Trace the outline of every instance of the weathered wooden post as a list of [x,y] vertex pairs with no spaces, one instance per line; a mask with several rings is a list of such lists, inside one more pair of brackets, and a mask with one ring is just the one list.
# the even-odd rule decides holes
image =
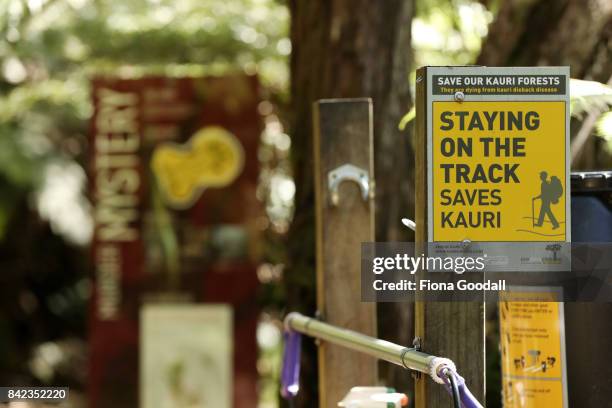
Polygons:
[[[453,360],[476,398],[483,402],[485,393],[485,311],[483,302],[432,302],[416,301],[415,306],[415,335],[424,351],[447,357]],[[430,214],[428,206],[428,183],[430,183],[428,171],[429,157],[427,123],[429,112],[427,93],[427,72],[430,67],[424,67],[417,70],[415,148],[416,171],[415,176],[416,185],[415,216],[416,227],[415,240],[417,245],[426,245],[430,240],[428,229]],[[419,408],[430,408],[448,406],[448,397],[443,388],[432,384],[428,377],[420,375],[415,382],[415,406]]]
[[[317,306],[322,318],[328,323],[351,329],[372,336],[376,336],[376,303],[361,303],[360,258],[361,242],[374,241],[374,203],[370,182],[373,178],[372,104],[370,99],[361,99],[323,100],[314,103],[314,175],[316,202],[317,299]],[[319,387],[321,408],[335,407],[351,387],[357,385],[374,385],[378,382],[377,359],[322,342],[319,347]]]

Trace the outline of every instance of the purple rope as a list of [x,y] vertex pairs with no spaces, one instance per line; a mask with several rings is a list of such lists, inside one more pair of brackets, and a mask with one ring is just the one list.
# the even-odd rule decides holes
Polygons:
[[[453,375],[458,386],[459,390],[460,397],[463,408],[484,408],[479,402],[472,394],[469,390],[465,383],[465,379],[455,372],[448,367],[443,367],[451,374],[449,375]],[[452,391],[450,382],[448,378],[444,375],[439,375],[445,382],[444,386],[448,393],[452,396]]]
[[290,330],[284,332],[284,343],[283,362],[281,374],[281,394],[285,399],[290,400],[294,398],[298,394],[299,390],[300,363],[301,345],[301,333]]

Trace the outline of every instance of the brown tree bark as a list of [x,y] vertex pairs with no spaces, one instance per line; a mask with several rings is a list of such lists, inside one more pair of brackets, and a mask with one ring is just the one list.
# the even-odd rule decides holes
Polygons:
[[[296,187],[294,220],[290,229],[288,247],[289,259],[285,282],[289,307],[312,315],[315,311],[314,213],[312,125],[312,104],[319,98],[372,97],[374,106],[374,128],[377,223],[377,240],[399,239],[406,238],[400,219],[412,215],[413,198],[411,177],[412,155],[407,135],[396,128],[401,118],[410,109],[410,101],[408,76],[411,57],[410,35],[414,4],[412,0],[389,0],[381,3],[364,0],[291,0],[289,4],[292,18],[291,35],[293,47],[291,61],[291,80],[292,116],[291,120],[292,154]],[[300,406],[316,407],[316,359],[309,358],[304,361],[303,390]],[[391,340],[404,342],[412,335],[407,329],[401,338],[385,328],[411,328],[409,307],[401,314],[404,324],[395,321],[390,325],[387,318],[397,314],[393,306],[381,312],[381,331]],[[314,356],[314,346],[308,345],[308,355]]]
[[477,61],[478,64],[493,66],[567,65],[571,66],[572,77],[590,79],[606,83],[612,70],[612,35],[612,3],[608,0],[507,0],[502,2],[498,15],[492,24]]
[[[608,83],[612,78],[612,0],[505,0],[501,5],[498,15],[490,27],[489,35],[484,43],[477,64],[491,66],[570,65],[572,77]],[[609,167],[612,163],[608,154],[602,154],[604,141],[591,136],[580,150],[573,152],[576,156],[572,163],[573,169],[589,169]],[[572,121],[572,133],[591,133],[593,129],[593,120],[580,123]]]

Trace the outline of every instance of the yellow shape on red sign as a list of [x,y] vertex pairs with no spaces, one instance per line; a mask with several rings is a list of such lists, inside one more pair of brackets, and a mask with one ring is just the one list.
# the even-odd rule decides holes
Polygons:
[[232,183],[239,175],[243,167],[244,155],[242,146],[235,136],[221,127],[212,126],[203,128],[194,134],[186,145],[181,145],[170,143],[162,145],[156,149],[152,156],[151,165],[166,200],[174,207],[185,208],[194,202],[200,195],[204,189],[211,187],[223,187]]

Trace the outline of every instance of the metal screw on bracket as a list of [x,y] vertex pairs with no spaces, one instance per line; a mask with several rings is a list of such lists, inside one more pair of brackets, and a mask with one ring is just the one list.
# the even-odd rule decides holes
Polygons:
[[459,102],[463,102],[465,99],[465,94],[463,92],[459,91],[455,93],[454,96],[455,101]]
[[328,175],[328,187],[330,192],[331,202],[332,206],[338,206],[339,202],[339,185],[346,180],[355,182],[359,186],[363,200],[367,201],[370,196],[371,191],[370,186],[369,172],[356,166],[349,164],[344,164],[329,172]]

